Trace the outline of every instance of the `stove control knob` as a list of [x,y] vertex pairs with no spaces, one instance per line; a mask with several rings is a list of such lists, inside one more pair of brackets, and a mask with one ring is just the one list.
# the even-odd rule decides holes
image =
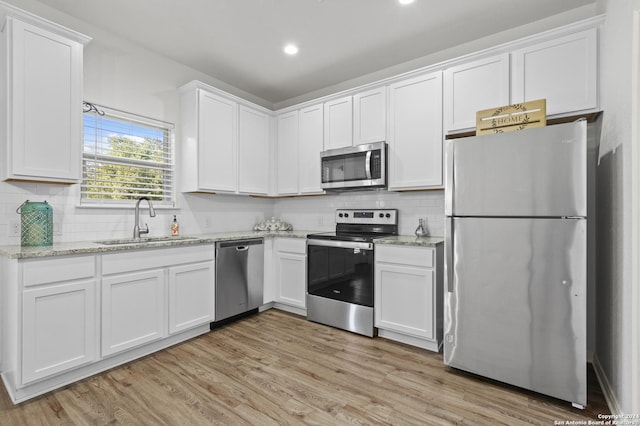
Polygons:
[[383,213],[379,213],[379,217],[382,218],[384,217],[384,214]]
[[343,213],[339,213],[338,216],[342,218],[343,217]]
[[386,218],[390,218],[391,217],[390,213],[386,213]]
[[346,218],[350,216],[349,215],[348,213],[344,213],[344,217]]

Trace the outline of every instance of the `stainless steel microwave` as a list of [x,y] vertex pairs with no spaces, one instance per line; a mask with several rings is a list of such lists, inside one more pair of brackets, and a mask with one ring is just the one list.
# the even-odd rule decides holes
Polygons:
[[379,142],[357,146],[330,150],[321,153],[321,185],[324,190],[333,191],[383,188],[387,186],[387,146],[385,142]]

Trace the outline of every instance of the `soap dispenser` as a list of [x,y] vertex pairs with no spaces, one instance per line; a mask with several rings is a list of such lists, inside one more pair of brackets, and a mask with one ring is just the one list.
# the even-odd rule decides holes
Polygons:
[[423,238],[428,236],[428,234],[424,226],[423,220],[421,217],[419,220],[419,224],[415,231],[415,235],[419,238]]
[[171,232],[171,236],[178,236],[179,234],[179,223],[178,223],[176,215],[174,215],[171,224],[170,228]]

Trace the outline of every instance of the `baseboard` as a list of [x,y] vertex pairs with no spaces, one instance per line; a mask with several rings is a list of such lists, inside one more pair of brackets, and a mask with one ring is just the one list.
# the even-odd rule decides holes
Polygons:
[[273,306],[273,308],[274,308],[298,315],[306,317],[306,309],[302,308],[295,307],[288,305],[276,302],[275,302]]
[[624,414],[621,409],[606,375],[602,367],[596,354],[594,353],[592,356],[592,364],[597,378],[608,406],[610,410],[613,415],[622,415]]

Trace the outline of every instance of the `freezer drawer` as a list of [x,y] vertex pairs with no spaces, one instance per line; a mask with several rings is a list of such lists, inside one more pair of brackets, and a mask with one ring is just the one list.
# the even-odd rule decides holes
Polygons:
[[447,218],[446,271],[444,362],[450,366],[586,406],[586,219],[523,219]]
[[541,216],[545,217],[566,216],[586,217],[587,191],[587,158],[586,121],[505,133],[453,140],[446,143],[446,214],[452,216],[471,216],[518,217]]

